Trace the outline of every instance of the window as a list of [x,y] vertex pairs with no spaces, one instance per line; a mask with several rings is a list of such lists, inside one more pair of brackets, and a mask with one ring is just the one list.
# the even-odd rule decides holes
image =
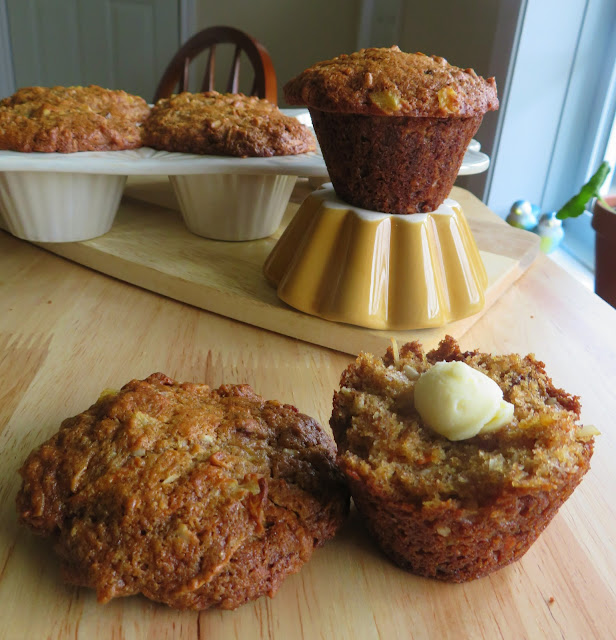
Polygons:
[[[491,208],[504,218],[511,203],[518,199],[530,200],[545,212],[559,209],[587,181],[607,154],[611,156],[612,167],[616,162],[616,136],[613,125],[616,113],[616,4],[611,0],[570,0],[564,12],[562,2],[555,0],[526,0],[518,17],[518,35],[511,57],[510,84],[492,154],[493,160],[483,198]],[[587,214],[577,219],[566,221],[563,247],[590,268],[594,267],[594,233],[590,225],[591,215]]]

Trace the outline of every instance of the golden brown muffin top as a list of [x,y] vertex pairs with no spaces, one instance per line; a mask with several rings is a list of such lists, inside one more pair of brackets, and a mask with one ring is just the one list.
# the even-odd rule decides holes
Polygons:
[[63,422],[58,433],[30,454],[20,471],[24,482],[16,500],[20,521],[41,535],[54,535],[58,552],[64,560],[65,576],[72,582],[96,588],[100,601],[137,592],[178,607],[202,608],[229,598],[232,607],[242,603],[241,584],[223,585],[213,602],[207,591],[212,577],[234,571],[235,554],[267,538],[268,528],[287,521],[296,534],[305,561],[315,547],[335,533],[348,506],[348,494],[335,465],[335,444],[315,421],[292,406],[262,399],[247,385],[224,385],[214,391],[204,384],[178,383],[160,373],[126,384],[119,392],[107,391],[86,411]]
[[[557,487],[569,475],[587,467],[593,446],[592,431],[579,426],[580,409],[579,398],[555,387],[545,371],[544,364],[530,355],[493,355],[476,351],[462,352],[454,339],[447,336],[437,348],[425,354],[418,342],[403,345],[396,355],[390,347],[383,359],[363,353],[343,373],[339,390],[334,397],[334,409],[330,423],[338,446],[340,464],[345,472],[363,480],[373,491],[389,498],[434,505],[450,500],[463,505],[484,504],[502,491],[531,490],[547,490]],[[495,432],[483,433],[466,440],[453,442],[439,435],[424,424],[414,404],[414,386],[419,376],[439,361],[460,361],[480,371],[495,381],[503,392],[504,399],[514,405],[514,415],[510,424]]]
[[271,102],[254,96],[248,97],[242,94],[221,94],[215,91],[194,94],[186,92],[159,100],[153,108],[150,117],[144,126],[146,145],[157,149],[190,153],[234,156],[268,157],[278,155],[291,155],[313,151],[316,147],[314,138],[308,129],[295,118],[285,115]]
[[0,101],[0,149],[28,152],[53,152],[70,153],[80,151],[107,151],[137,148],[141,146],[141,124],[149,115],[149,107],[143,99],[120,90],[110,90],[92,85],[87,87],[28,87],[20,89],[14,94]]
[[363,49],[350,55],[344,54],[332,59],[315,64],[288,82],[284,87],[285,98],[289,104],[306,106],[323,111],[372,115],[387,115],[425,117],[469,117],[498,109],[497,89],[494,78],[484,79],[471,69],[461,69],[451,65],[441,57],[402,52],[396,45],[390,48],[375,48]]

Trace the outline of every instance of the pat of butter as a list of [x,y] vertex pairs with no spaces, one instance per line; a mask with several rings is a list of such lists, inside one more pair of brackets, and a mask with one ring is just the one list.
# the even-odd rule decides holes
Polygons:
[[493,380],[481,372],[462,362],[438,362],[420,376],[415,385],[414,395],[416,408],[424,422],[432,429],[452,441],[468,439],[480,433],[495,431],[509,423],[513,417],[514,409],[512,404],[504,401],[501,389]]

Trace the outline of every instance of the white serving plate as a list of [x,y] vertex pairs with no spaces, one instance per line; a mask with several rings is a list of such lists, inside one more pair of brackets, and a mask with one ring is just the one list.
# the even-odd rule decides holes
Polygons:
[[[320,151],[290,156],[280,156],[265,158],[240,158],[220,156],[208,156],[156,150],[146,147],[135,150],[99,152],[78,152],[69,154],[49,153],[25,153],[10,151],[0,151],[0,172],[19,171],[119,175],[187,175],[216,173],[293,175],[303,177],[328,178],[327,170]],[[489,157],[481,152],[472,150],[470,144],[458,175],[469,175],[483,172],[489,167]]]

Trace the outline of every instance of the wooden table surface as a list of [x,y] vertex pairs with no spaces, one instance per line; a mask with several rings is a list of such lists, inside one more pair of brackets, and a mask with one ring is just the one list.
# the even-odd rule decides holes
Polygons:
[[0,231],[0,638],[241,638],[313,639],[320,638],[615,638],[616,634],[616,312],[543,255],[461,339],[462,347],[498,352],[534,352],[546,365],[556,384],[582,397],[583,420],[600,428],[590,472],[544,533],[522,560],[482,580],[462,585],[451,585],[416,577],[393,566],[371,542],[354,512],[338,537],[317,552],[301,572],[287,579],[274,599],[262,598],[235,611],[178,612],[135,596],[99,606],[92,591],[63,585],[49,542],[17,527],[14,501],[21,480],[16,471],[29,451],[57,430],[61,420],[88,407],[102,390],[160,370],[179,380],[203,381],[212,384],[248,382],[262,395],[293,404],[327,426],[333,391],[350,356],[262,330],[154,294],[94,272]]

